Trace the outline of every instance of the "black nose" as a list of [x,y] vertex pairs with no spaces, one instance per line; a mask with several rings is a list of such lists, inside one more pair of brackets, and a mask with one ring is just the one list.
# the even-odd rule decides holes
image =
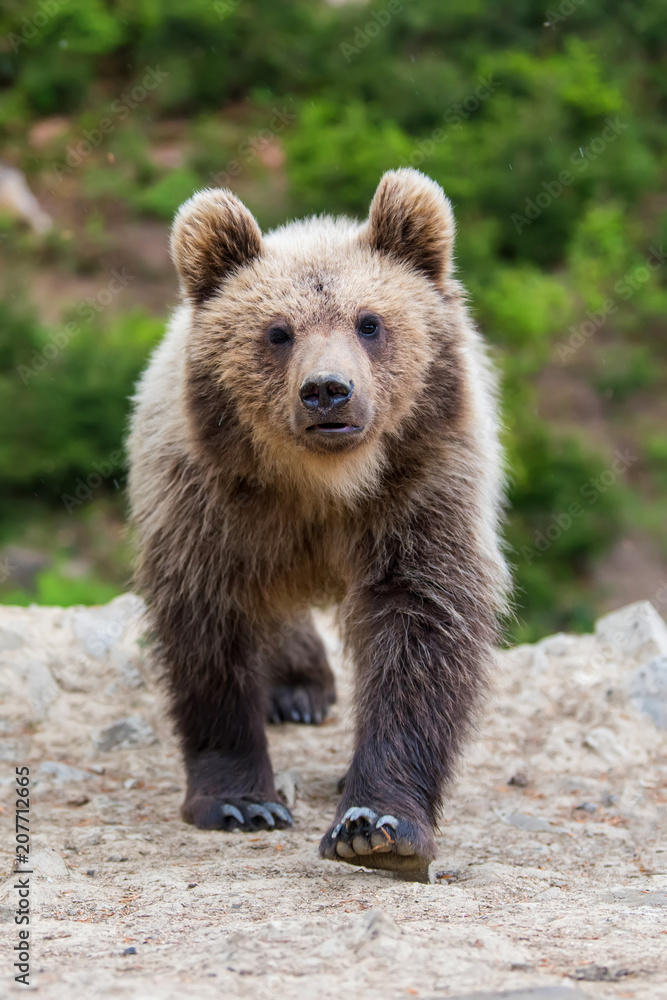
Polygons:
[[346,404],[352,395],[354,387],[352,382],[348,381],[339,374],[326,373],[311,376],[305,379],[300,388],[299,393],[304,406],[310,409],[328,410]]

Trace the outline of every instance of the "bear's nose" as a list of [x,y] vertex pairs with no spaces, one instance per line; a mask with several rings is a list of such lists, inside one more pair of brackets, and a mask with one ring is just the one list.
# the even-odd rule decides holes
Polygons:
[[319,373],[305,378],[300,388],[299,394],[303,404],[308,408],[326,410],[341,406],[349,401],[354,389],[353,382],[348,380],[336,373]]

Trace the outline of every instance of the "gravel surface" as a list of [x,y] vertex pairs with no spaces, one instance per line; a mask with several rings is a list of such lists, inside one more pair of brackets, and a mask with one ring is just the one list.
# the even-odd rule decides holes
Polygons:
[[196,831],[179,821],[184,776],[178,749],[141,640],[141,603],[129,595],[99,609],[0,608],[0,810],[3,834],[0,855],[0,995],[18,994],[11,966],[19,929],[14,922],[15,765],[30,766],[31,985],[41,996],[74,1000],[198,997],[393,998],[505,997],[514,1000],[565,1000],[577,997],[667,998],[667,776],[664,667],[667,628],[649,603],[642,603],[605,617],[593,636],[554,636],[499,656],[497,689],[446,805],[429,885],[322,861],[316,855],[317,842],[330,822],[350,751],[350,678],[329,616],[317,618],[339,679],[340,701],[324,727],[270,726],[271,749],[283,796],[294,803],[294,830],[246,835]]

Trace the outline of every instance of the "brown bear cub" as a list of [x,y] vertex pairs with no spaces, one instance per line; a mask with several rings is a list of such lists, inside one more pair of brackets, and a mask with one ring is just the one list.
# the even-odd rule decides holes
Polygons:
[[156,654],[164,670],[187,767],[187,790],[181,816],[201,828],[255,830],[290,826],[293,816],[277,799],[264,722],[321,722],[335,697],[333,677],[308,608],[335,601],[345,642],[356,669],[356,741],[340,804],[319,848],[323,858],[387,869],[421,869],[435,857],[434,833],[444,789],[485,686],[508,582],[497,533],[503,491],[493,375],[482,343],[467,314],[463,289],[452,276],[454,224],[451,208],[440,187],[417,171],[406,169],[384,174],[364,223],[318,216],[263,235],[250,212],[226,189],[200,191],[181,208],[174,223],[171,248],[184,299],[138,388],[130,441],[132,514],[138,543],[137,583],[146,598]]

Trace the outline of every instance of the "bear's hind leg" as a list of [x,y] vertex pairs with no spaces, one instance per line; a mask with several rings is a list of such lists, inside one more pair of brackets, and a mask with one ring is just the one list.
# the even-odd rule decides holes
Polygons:
[[336,701],[335,682],[322,641],[315,628],[311,615],[307,614],[286,626],[277,639],[266,660],[266,669],[269,681],[268,719],[273,723],[292,722],[318,724],[324,720],[332,703]]

